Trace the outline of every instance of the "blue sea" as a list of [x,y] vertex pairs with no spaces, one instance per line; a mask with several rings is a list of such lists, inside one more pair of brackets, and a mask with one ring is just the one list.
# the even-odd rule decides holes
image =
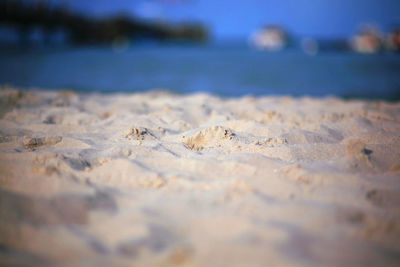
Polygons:
[[154,89],[164,89],[179,93],[206,92],[226,97],[248,95],[258,96],[264,95],[321,96],[332,95],[342,97],[396,100],[400,99],[400,55],[391,53],[382,53],[371,55],[363,55],[350,52],[329,51],[310,56],[295,48],[273,53],[253,50],[245,45],[134,45],[121,52],[109,47],[70,47],[17,49],[18,48],[0,48],[0,84],[7,84],[24,88],[69,89],[88,92],[141,92]]

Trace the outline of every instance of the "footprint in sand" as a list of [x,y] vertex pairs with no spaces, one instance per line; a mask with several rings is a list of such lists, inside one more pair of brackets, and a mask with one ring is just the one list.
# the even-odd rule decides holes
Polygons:
[[212,147],[219,146],[225,141],[232,140],[235,135],[230,129],[220,126],[212,126],[195,132],[191,132],[183,136],[183,142],[186,146],[188,148],[192,150],[199,151],[203,150],[204,148],[208,148]]

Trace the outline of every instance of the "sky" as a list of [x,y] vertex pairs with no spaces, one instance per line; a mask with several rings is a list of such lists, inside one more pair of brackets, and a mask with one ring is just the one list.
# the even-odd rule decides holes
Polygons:
[[295,35],[324,38],[340,38],[347,37],[355,32],[361,23],[374,23],[384,30],[389,30],[393,24],[400,25],[400,0],[394,0],[54,0],[53,2],[63,2],[68,6],[79,11],[92,16],[106,16],[121,12],[149,19],[159,19],[176,22],[187,21],[197,21],[206,24],[217,39],[232,38],[245,38],[255,30],[260,27],[267,24],[278,24],[283,26],[291,33]]

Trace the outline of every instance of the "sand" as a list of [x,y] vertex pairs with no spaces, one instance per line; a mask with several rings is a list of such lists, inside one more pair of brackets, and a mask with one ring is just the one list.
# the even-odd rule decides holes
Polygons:
[[206,94],[177,95],[162,91],[132,94],[79,94],[67,91],[19,90],[5,86],[0,93],[0,265],[125,266],[393,266],[400,264],[400,104],[377,101],[346,101],[336,98],[246,97],[225,99]]

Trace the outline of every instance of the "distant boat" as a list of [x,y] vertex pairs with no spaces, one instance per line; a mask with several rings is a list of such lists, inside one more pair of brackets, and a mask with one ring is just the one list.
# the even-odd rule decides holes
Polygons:
[[395,51],[400,52],[400,30],[398,29],[394,29],[388,36],[386,40],[386,44],[388,49],[391,50]]
[[250,44],[256,48],[262,50],[275,51],[279,51],[285,48],[288,42],[288,38],[286,33],[281,27],[277,26],[267,26],[262,28],[253,34],[250,38]]
[[353,36],[350,43],[353,50],[359,53],[369,53],[367,54],[375,53],[379,52],[382,48],[382,44],[383,44],[381,35],[378,30],[372,27],[366,27],[357,34]]

